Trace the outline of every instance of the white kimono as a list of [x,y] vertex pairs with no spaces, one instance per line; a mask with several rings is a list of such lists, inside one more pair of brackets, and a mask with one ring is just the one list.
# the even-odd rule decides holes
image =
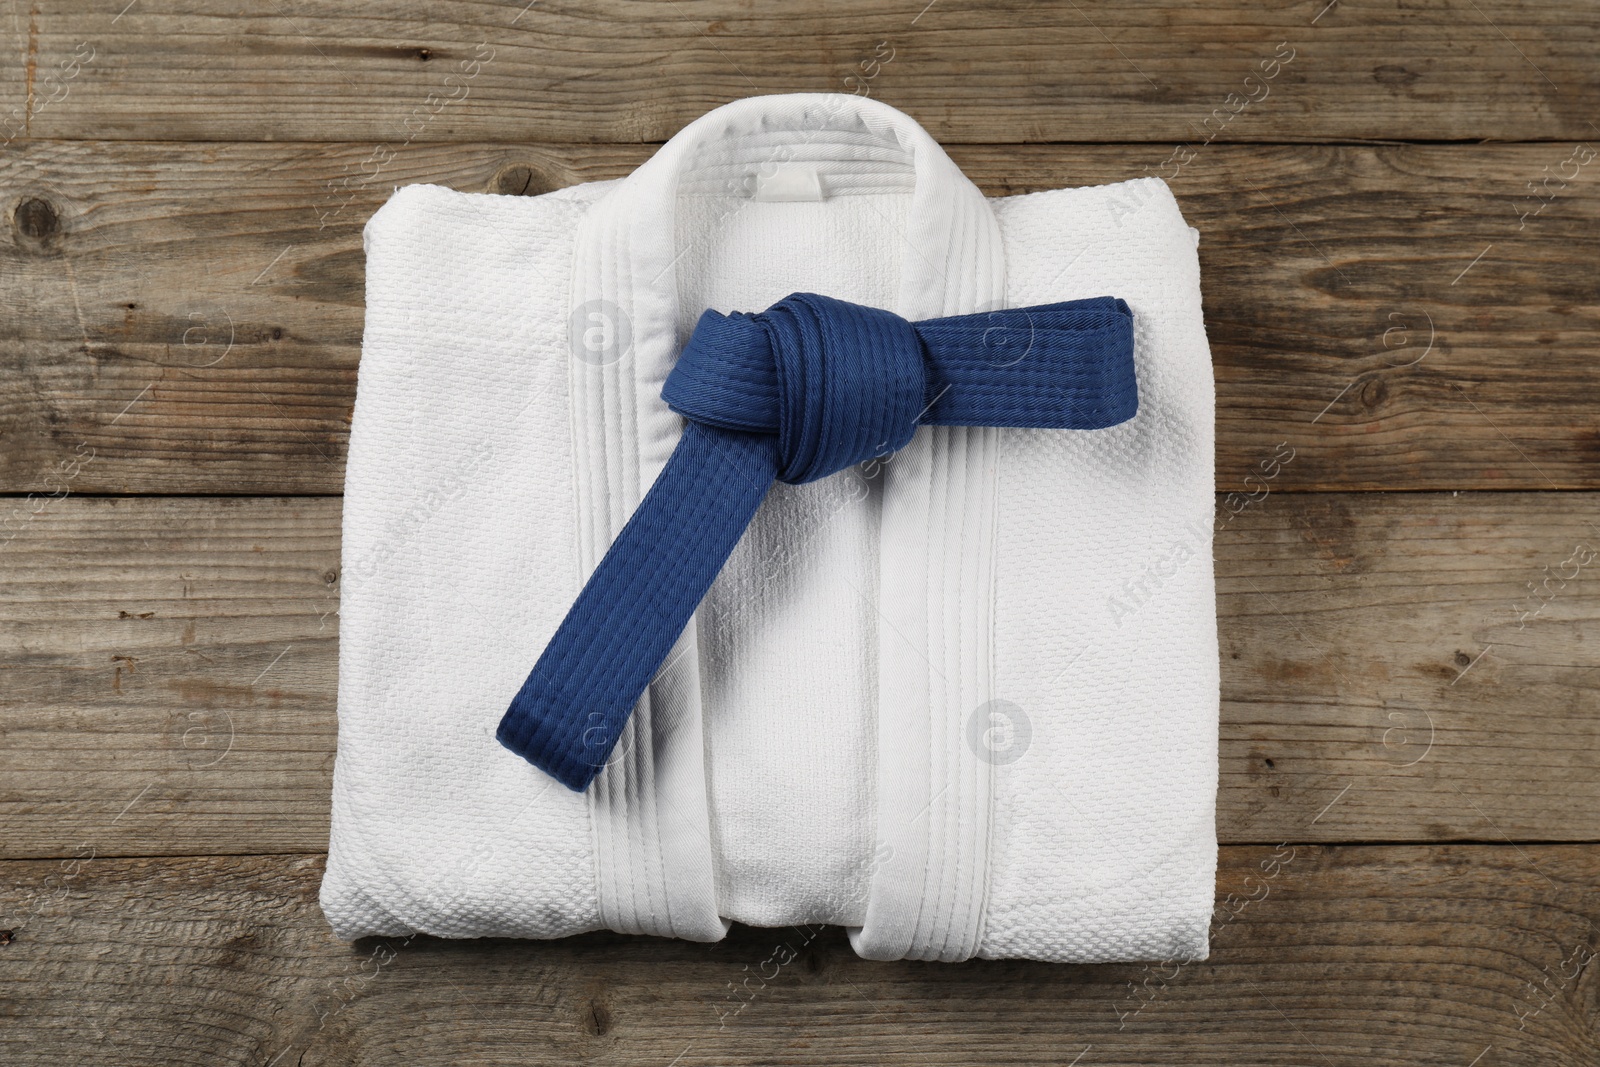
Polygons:
[[[366,226],[367,316],[345,491],[338,751],[323,907],[337,934],[558,937],[599,929],[716,941],[734,920],[752,925],[841,924],[860,955],[875,959],[1023,958],[1081,962],[1205,957],[1214,892],[1219,667],[1212,560],[1214,389],[1201,309],[1196,238],[1159,178],[987,200],[914,120],[869,98],[824,94],[750,98],[694,121],[630,176],[530,198],[460,193],[430,185],[401,188]],[[885,308],[911,320],[1106,295],[1123,298],[1134,312],[1139,412],[1130,422],[1097,431],[921,426],[903,451],[805,486],[777,483],[632,718],[605,771],[576,794],[495,742],[498,721],[592,569],[671,453],[682,424],[659,395],[675,356],[703,309],[757,311],[798,290]]]

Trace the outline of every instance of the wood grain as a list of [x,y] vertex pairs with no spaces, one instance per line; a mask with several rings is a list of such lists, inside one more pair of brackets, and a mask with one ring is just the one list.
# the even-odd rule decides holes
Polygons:
[[[0,19],[0,743],[0,1063],[153,1064],[956,1064],[1589,1067],[1600,1060],[1600,704],[1600,414],[1599,74],[1600,8],[1567,0],[1296,0],[1259,4],[876,0],[850,5],[709,0],[286,2],[29,0]],[[716,946],[598,934],[557,942],[333,941],[317,907],[335,740],[340,500],[343,466],[362,330],[362,225],[395,186],[417,182],[522,196],[627,173],[692,118],[740,96],[797,91],[860,91],[910,112],[991,196],[1162,174],[1200,232],[1205,304],[1218,388],[1217,576],[1223,683],[1218,896],[1211,960],[1164,966],[866,963],[836,929],[735,930]]]
[[711,945],[600,933],[555,942],[392,940],[343,945],[332,940],[315,903],[321,857],[122,859],[94,857],[0,864],[0,920],[9,925],[0,1058],[39,1067],[95,1061],[123,1064],[603,1064],[694,1067],[715,1064],[1024,1064],[1344,1067],[1494,1064],[1500,1067],[1581,1067],[1599,1056],[1595,920],[1600,917],[1600,854],[1590,846],[1299,847],[1222,849],[1211,959],[1187,964],[1086,966],[984,961],[956,965],[860,961],[837,928],[745,929]]
[[0,778],[0,822],[6,826],[4,855],[46,850],[64,856],[86,834],[112,828],[125,854],[316,850],[325,847],[336,724],[339,501],[324,499],[106,499],[54,500],[12,519],[0,537],[14,537],[0,551],[0,576],[8,606],[0,623],[4,773]]
[[[1218,386],[1218,488],[1237,489],[1285,441],[1298,455],[1277,482],[1282,489],[1600,488],[1600,419],[1590,398],[1600,386],[1600,306],[1592,264],[1600,254],[1600,205],[1587,170],[1531,217],[1526,183],[1571,157],[1576,146],[1250,147],[1211,145],[1182,165],[1164,148],[957,146],[954,158],[995,195],[1165,173],[1202,238],[1203,289]],[[411,145],[374,179],[361,167],[369,146],[39,143],[0,156],[0,189],[12,218],[0,255],[8,299],[0,308],[0,356],[10,371],[0,382],[0,490],[56,492],[74,459],[77,492],[324,493],[339,492],[362,324],[363,278],[360,227],[395,185],[426,180],[472,191],[536,192],[628,172],[650,149],[612,146]]]
[[[1592,51],[1600,13],[1577,1],[1477,0],[1469,5],[1396,1],[1181,5],[1160,2],[1055,4],[1028,0],[979,5],[878,0],[841,10],[821,1],[762,6],[738,0],[479,2],[235,4],[40,0],[11,15],[10,83],[32,102],[24,128],[35,137],[201,140],[459,140],[660,141],[717,104],[752,95],[806,91],[865,92],[908,111],[944,142],[1169,141],[1190,139],[1202,122],[1254,89],[1243,80],[1274,54],[1294,56],[1268,83],[1269,93],[1227,129],[1233,140],[1590,138],[1600,96]],[[93,55],[69,81],[50,80],[74,54]]]
[[[1220,501],[1217,557],[1223,688],[1219,832],[1224,841],[1600,840],[1600,656],[1588,636],[1600,621],[1600,558],[1573,557],[1578,544],[1600,550],[1596,494],[1281,495]],[[0,856],[63,857],[85,839],[121,855],[304,852],[325,847],[335,731],[339,509],[337,499],[68,498],[0,526],[0,663]]]

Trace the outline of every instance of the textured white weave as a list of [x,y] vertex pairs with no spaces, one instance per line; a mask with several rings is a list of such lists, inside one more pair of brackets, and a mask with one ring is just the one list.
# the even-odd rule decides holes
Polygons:
[[[367,225],[367,321],[346,483],[338,751],[324,908],[337,933],[557,937],[603,927],[712,941],[734,920],[760,925],[840,923],[870,958],[1018,957],[1078,961],[1203,957],[1213,896],[1218,672],[1211,552],[1213,397],[1194,238],[1159,179],[985,201],[919,126],[892,108],[858,97],[805,95],[746,99],[697,120],[629,178],[531,198],[462,194],[431,186],[401,188]],[[671,452],[680,424],[659,400],[660,383],[701,309],[759,310],[792,291],[816,291],[920,318],[1100,295],[1122,296],[1134,310],[1141,410],[1127,425],[1097,432],[927,428],[888,461],[804,486],[776,486],[635,717],[613,761],[585,795],[572,793],[494,742],[496,723],[592,567]]]

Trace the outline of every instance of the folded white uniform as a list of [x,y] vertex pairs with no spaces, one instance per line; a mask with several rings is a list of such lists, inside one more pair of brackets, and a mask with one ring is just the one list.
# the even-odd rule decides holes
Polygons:
[[[867,958],[1099,961],[1204,957],[1213,900],[1219,675],[1211,549],[1214,393],[1200,300],[1196,238],[1158,178],[987,200],[916,123],[891,107],[849,95],[794,95],[740,100],[692,123],[629,177],[527,198],[401,188],[367,225],[367,319],[345,490],[338,757],[323,907],[337,934],[558,937],[601,928],[715,941],[729,924],[838,923]],[[1097,431],[921,427],[910,445],[883,461],[802,486],[776,484],[592,787],[575,794],[495,742],[498,721],[588,575],[669,456],[682,424],[659,397],[673,359],[703,309],[758,311],[794,291],[817,292],[919,319],[1110,294],[1133,309],[1140,411],[1131,422]]]

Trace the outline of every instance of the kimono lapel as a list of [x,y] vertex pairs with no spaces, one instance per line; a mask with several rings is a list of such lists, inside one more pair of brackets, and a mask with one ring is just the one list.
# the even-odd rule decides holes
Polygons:
[[[861,97],[806,95],[740,100],[694,122],[591,206],[578,230],[568,326],[580,574],[590,573],[671,454],[682,425],[659,395],[697,307],[681,307],[679,268],[698,236],[678,223],[680,195],[721,196],[734,212],[751,199],[910,188],[904,227],[880,254],[898,258],[897,313],[911,320],[996,309],[1004,302],[1004,258],[998,226],[983,196],[920,127],[896,110]],[[983,928],[993,768],[965,738],[970,714],[991,699],[990,643],[998,430],[923,426],[910,445],[883,462],[880,498],[858,517],[877,524],[873,587],[876,648],[861,649],[862,662],[876,666],[876,707],[860,708],[859,736],[839,738],[874,780],[876,846],[851,891],[863,899],[844,916],[857,950],[870,958],[962,959],[975,953]],[[641,700],[608,766],[588,790],[601,918],[610,929],[714,941],[726,931],[714,819],[708,800],[706,749],[717,745],[716,726],[705,715],[706,686],[698,615]],[[805,694],[793,694],[794,709],[770,708],[772,715],[804,714]],[[750,804],[785,804],[783,795],[750,796]]]

